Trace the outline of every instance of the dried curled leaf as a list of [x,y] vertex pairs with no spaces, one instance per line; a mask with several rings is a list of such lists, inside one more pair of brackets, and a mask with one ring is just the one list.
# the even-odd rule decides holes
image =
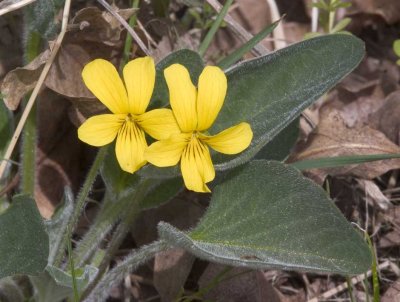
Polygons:
[[5,77],[3,82],[1,86],[1,92],[3,96],[4,101],[8,109],[15,110],[18,106],[23,96],[33,89],[36,84],[45,63],[50,55],[50,51],[48,50],[42,53],[29,64],[24,67],[20,67],[13,70],[8,73]]
[[[96,58],[104,58],[110,60],[113,50],[122,46],[121,34],[124,29],[119,24],[108,12],[103,12],[99,9],[94,7],[79,10],[69,25],[70,29],[63,40],[63,44],[57,56],[50,69],[44,84],[53,91],[70,98],[79,99],[83,99],[83,103],[94,99],[94,97],[85,86],[81,78],[81,72],[85,64]],[[1,91],[4,96],[5,103],[10,110],[15,110],[18,106],[23,96],[34,88],[45,63],[49,57],[51,51],[47,50],[41,54],[27,66],[15,69],[9,72],[6,76],[1,87]],[[124,18],[128,18],[136,11],[132,9],[118,11]],[[95,111],[101,110],[100,103],[96,102],[100,106],[96,106]],[[93,106],[85,106],[92,109]]]
[[[315,131],[310,135],[306,145],[295,155],[289,161],[296,161],[328,157],[356,155],[381,154],[396,154],[400,153],[400,147],[393,143],[382,133],[367,126],[354,128],[347,128],[339,111],[335,110],[326,110],[321,113],[321,121]],[[316,179],[322,180],[328,175],[351,175],[366,179],[372,179],[390,170],[400,168],[400,159],[393,159],[389,160],[379,161],[364,164],[325,169],[315,169],[311,171],[311,176]]]

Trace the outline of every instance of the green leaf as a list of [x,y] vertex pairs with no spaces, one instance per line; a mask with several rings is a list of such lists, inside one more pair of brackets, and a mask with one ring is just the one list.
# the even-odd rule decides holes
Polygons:
[[175,177],[177,178],[165,179],[167,180],[162,179],[154,180],[154,184],[144,199],[140,204],[141,210],[145,210],[158,207],[165,203],[169,202],[172,198],[176,196],[183,188],[183,181],[181,177]]
[[400,158],[400,154],[373,154],[371,155],[362,155],[344,156],[330,157],[304,160],[296,162],[291,163],[290,165],[300,170],[306,170],[320,168],[327,168],[338,167],[348,165],[361,164],[363,163],[387,159]]
[[228,91],[225,103],[211,131],[215,133],[244,121],[250,122],[254,135],[251,146],[237,157],[218,155],[214,159],[216,170],[226,170],[246,162],[256,155],[260,150],[291,122],[299,116],[301,112],[331,88],[356,67],[364,56],[364,43],[354,36],[335,34],[311,39],[293,45],[262,57],[239,64],[227,71],[228,85]]
[[393,49],[395,53],[399,58],[400,56],[400,39],[398,39],[394,41],[393,45]]
[[351,18],[344,18],[339,22],[332,28],[331,33],[334,33],[344,30],[344,28],[348,26],[351,21],[352,21]]
[[361,237],[346,220],[321,187],[304,177],[295,169],[275,161],[255,160],[244,166],[236,169],[228,180],[214,189],[209,209],[196,227],[187,233],[178,230],[166,223],[160,223],[158,227],[160,237],[172,245],[183,248],[204,259],[230,265],[254,268],[280,268],[284,269],[329,272],[344,274],[359,274],[364,272],[371,266],[371,257],[368,246]]
[[234,63],[238,61],[249,51],[256,45],[260,42],[274,30],[280,22],[282,20],[278,20],[273,23],[268,25],[251,39],[241,46],[236,50],[227,56],[219,62],[218,61],[218,66],[219,66],[223,69],[224,69],[230,66]]
[[192,82],[197,85],[198,78],[204,67],[204,63],[202,59],[197,52],[192,51],[187,49],[183,49],[172,53],[160,61],[156,66],[156,79],[155,86],[151,102],[148,110],[156,108],[164,107],[169,105],[169,97],[167,85],[164,76],[164,69],[173,64],[178,63],[184,65],[189,71],[191,78]]
[[10,139],[13,133],[13,121],[11,112],[8,110],[4,104],[2,99],[0,97],[0,159],[3,158],[3,155]]
[[69,222],[74,209],[74,199],[73,194],[70,188],[66,187],[64,191],[64,202],[56,210],[50,221],[49,219],[44,222],[49,238],[49,242],[50,246],[49,251],[48,264],[53,264],[60,251],[60,246],[61,246],[66,235],[68,223]]
[[21,195],[15,197],[11,205],[0,217],[0,278],[17,274],[37,274],[43,271],[46,266],[49,253],[49,239],[44,227],[42,219],[33,199],[27,196]]
[[[38,276],[32,277],[30,278],[35,287],[36,291],[35,297],[36,301],[45,302],[58,302],[63,301],[67,298],[73,296],[72,282],[72,278],[70,274],[63,271],[56,267],[52,266],[48,266],[44,272]],[[98,269],[92,266],[85,266],[84,270],[81,269],[77,270],[78,277],[77,278],[77,282],[79,290],[82,291],[86,286],[89,282],[93,280],[98,270]]]
[[289,155],[294,146],[297,141],[299,134],[299,119],[295,119],[290,125],[285,128],[271,141],[259,151],[255,157],[255,159],[264,159],[271,160],[284,161]]

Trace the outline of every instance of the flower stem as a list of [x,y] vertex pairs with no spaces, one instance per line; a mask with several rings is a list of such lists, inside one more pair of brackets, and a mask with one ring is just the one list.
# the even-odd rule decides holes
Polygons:
[[203,57],[209,46],[218,29],[220,26],[230,7],[233,2],[233,0],[227,0],[210,29],[207,33],[198,50],[199,54]]
[[[78,195],[73,212],[69,221],[66,229],[73,231],[84,208],[87,197],[95,180],[99,170],[102,164],[107,153],[107,147],[102,147],[98,152],[92,165],[86,177],[85,181],[81,190]],[[59,266],[61,263],[65,253],[65,249],[69,240],[69,235],[67,231],[63,235],[63,239],[56,256],[54,262],[54,266]]]
[[140,212],[140,203],[146,195],[150,186],[151,186],[152,179],[143,179],[138,185],[136,193],[133,200],[132,204],[122,219],[115,232],[113,237],[108,246],[103,259],[98,268],[99,270],[97,274],[95,279],[89,284],[82,296],[84,298],[94,289],[109,265],[110,261],[112,260],[129,231],[133,223]]
[[79,302],[79,294],[77,284],[75,269],[72,252],[72,242],[71,244],[72,238],[72,234],[68,229],[68,233],[70,237],[70,240],[68,240],[67,249],[68,247],[68,256],[70,263],[70,267],[72,279],[72,284],[74,295],[74,302]]
[[139,249],[132,252],[120,263],[107,273],[100,281],[94,289],[86,301],[104,301],[108,294],[110,289],[117,284],[129,273],[133,271],[138,268],[138,267],[152,258],[159,252],[166,250],[170,246],[164,241],[160,240],[152,243]]

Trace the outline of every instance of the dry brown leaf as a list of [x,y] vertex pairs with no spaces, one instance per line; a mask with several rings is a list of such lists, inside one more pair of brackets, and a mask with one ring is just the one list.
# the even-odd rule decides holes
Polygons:
[[391,231],[380,238],[379,243],[379,247],[382,248],[386,248],[395,247],[400,245],[400,232],[398,231]]
[[[291,162],[295,161],[328,157],[356,155],[385,154],[396,154],[400,153],[400,147],[391,142],[384,134],[367,126],[356,128],[348,128],[345,124],[340,112],[336,110],[324,110],[321,114],[320,122],[317,128],[309,137],[305,146],[290,159]],[[323,180],[328,174],[333,175],[351,175],[366,179],[372,179],[390,170],[400,168],[400,159],[390,159],[392,160],[379,161],[357,165],[351,165],[337,168],[317,169],[312,169],[312,174],[318,179]]]
[[171,301],[175,301],[179,293],[183,288],[186,280],[190,272],[195,259],[195,257],[182,249],[175,248],[164,252],[158,253],[155,258],[154,265],[154,275],[153,279],[154,285],[160,295],[162,301],[168,302]]
[[[229,302],[261,302],[265,301],[272,302],[280,302],[282,301],[277,291],[264,276],[262,272],[254,271],[236,267],[224,276],[226,280],[221,282],[204,295],[204,300],[208,301]],[[210,263],[199,280],[199,285],[200,289],[208,286],[212,280],[227,267],[219,264]]]
[[364,13],[380,15],[388,24],[392,24],[400,21],[400,1],[396,0],[354,0],[353,3]]
[[[85,64],[96,58],[102,58],[110,60],[113,52],[117,49],[122,46],[121,34],[123,29],[109,13],[103,12],[97,8],[89,7],[79,11],[74,18],[69,26],[70,30],[66,34],[58,55],[51,67],[48,75],[45,81],[46,86],[56,92],[65,96],[73,98],[82,98],[80,104],[91,99],[94,100],[94,97],[85,86],[81,78],[81,72]],[[47,60],[49,55],[49,49],[36,58],[33,62],[24,67],[15,69],[9,72],[6,76],[1,87],[7,107],[12,110],[16,109],[23,96],[34,87],[40,74],[44,64]],[[119,10],[119,12],[123,17],[128,18],[134,13],[133,9]],[[94,111],[98,111],[105,108],[97,100]],[[84,108],[82,111],[85,115],[88,110]],[[93,104],[88,106],[92,110]]]
[[400,89],[391,94],[386,98],[385,103],[382,107],[371,116],[370,121],[370,126],[382,132],[392,141],[399,144],[400,126],[400,118],[399,120],[400,112]]
[[383,210],[388,210],[391,204],[389,200],[382,192],[378,186],[373,181],[369,180],[361,179],[357,179],[357,181],[361,189],[364,191],[366,200],[373,206],[374,204],[378,205],[379,208]]
[[400,279],[398,279],[398,280],[391,284],[391,285],[387,291],[385,292],[381,298],[381,302],[399,302],[400,300]]
[[37,179],[35,189],[35,199],[38,205],[39,210],[44,218],[50,218],[54,211],[55,206],[59,203],[62,198],[65,186],[70,186],[75,193],[79,187],[79,182],[82,178],[82,163],[75,159],[82,158],[82,145],[80,144],[76,134],[76,130],[68,119],[68,108],[72,106],[68,101],[50,90],[46,90],[41,95],[38,102],[38,130],[40,134],[38,142],[36,167],[37,173]]
[[23,96],[33,89],[36,84],[45,63],[50,55],[50,51],[47,50],[34,59],[31,63],[24,67],[19,67],[9,72],[5,77],[1,86],[1,92],[3,95],[4,101],[8,109],[15,110],[18,106]]

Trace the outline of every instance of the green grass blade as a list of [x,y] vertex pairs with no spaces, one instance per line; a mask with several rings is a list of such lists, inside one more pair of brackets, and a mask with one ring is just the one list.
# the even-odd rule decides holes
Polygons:
[[389,159],[400,158],[400,154],[374,154],[372,155],[362,155],[342,156],[332,157],[313,159],[304,160],[290,163],[290,165],[300,170],[306,170],[318,168],[330,168],[344,166],[346,165],[359,164],[375,161]]
[[235,63],[241,58],[256,45],[272,32],[277,26],[281,20],[280,18],[279,20],[274,22],[275,23],[270,24],[248,41],[226,57],[221,60],[217,65],[223,69],[225,69]]
[[212,40],[221,24],[229,9],[233,1],[234,0],[227,0],[210,29],[199,47],[199,54],[203,57],[209,46]]

